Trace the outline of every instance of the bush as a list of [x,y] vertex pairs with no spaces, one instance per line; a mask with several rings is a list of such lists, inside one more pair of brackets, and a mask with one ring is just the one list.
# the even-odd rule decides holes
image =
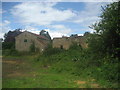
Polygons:
[[6,50],[2,50],[2,54],[5,56],[11,56],[9,55],[14,56],[19,56],[21,54],[19,52],[14,49],[4,49]]
[[[119,76],[118,67],[120,64],[120,63],[113,63],[115,64],[111,63],[107,63],[103,65],[101,65],[101,66],[96,68],[96,72],[94,73],[96,73],[94,77],[98,76],[97,77],[97,79],[102,79],[106,80],[110,82],[115,82],[113,83],[118,82],[116,83],[120,82],[120,80],[118,76]],[[97,74],[97,75],[96,76],[96,74]]]
[[43,55],[48,56],[56,54],[58,54],[64,51],[63,49],[57,48],[52,48],[52,45],[49,45],[45,50],[43,53]]
[[69,49],[70,49],[74,50],[72,49],[77,50],[82,50],[82,46],[77,44],[78,43],[73,42]]
[[3,50],[8,49],[15,49],[15,43],[13,42],[2,42],[2,48]]
[[[111,58],[109,55],[105,56],[101,54],[98,55],[98,53],[94,53],[88,48],[89,49],[84,49],[75,44],[73,44],[70,48],[69,50],[61,50],[63,49],[49,47],[44,51],[42,55],[37,58],[37,60],[42,62],[42,66],[43,65],[47,67],[47,66],[51,65],[51,70],[57,73],[69,73],[76,76],[83,76],[92,77],[99,81],[102,80],[104,80],[101,82],[107,82],[109,86],[110,85],[112,84],[109,83],[118,83],[120,80],[118,77],[120,74],[118,72],[118,65],[120,64],[117,59]],[[113,85],[110,87],[117,87]]]
[[35,52],[35,48],[36,50],[35,45],[33,42],[30,47],[30,52]]

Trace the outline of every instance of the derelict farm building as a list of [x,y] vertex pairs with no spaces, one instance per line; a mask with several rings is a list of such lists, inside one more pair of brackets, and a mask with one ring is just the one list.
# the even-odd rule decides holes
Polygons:
[[53,48],[61,48],[66,49],[66,50],[70,48],[70,47],[73,43],[77,43],[77,45],[81,45],[84,49],[85,47],[86,49],[87,45],[85,41],[85,36],[80,36],[74,35],[69,37],[55,38],[53,39],[53,43],[52,44]]
[[31,50],[31,46],[34,45],[35,51],[34,49],[35,53],[37,51],[41,52],[45,50],[45,49],[49,44],[53,44],[52,45],[53,48],[57,48],[66,49],[66,50],[69,49],[72,44],[75,43],[80,46],[82,46],[82,48],[87,48],[87,45],[85,41],[85,36],[79,36],[76,34],[77,35],[72,35],[69,37],[65,37],[65,36],[57,38],[53,38],[53,40],[51,40],[51,38],[48,32],[44,30],[43,29],[40,33],[40,35],[35,34],[27,31],[22,32],[22,33],[15,37],[15,46],[17,51],[29,51]]
[[27,31],[25,31],[23,32],[17,36],[15,38],[15,46],[17,51],[30,51],[31,44],[32,45],[34,45],[35,49],[35,51],[39,51],[42,52],[47,46],[51,41],[51,39],[46,37],[42,35],[38,35]]

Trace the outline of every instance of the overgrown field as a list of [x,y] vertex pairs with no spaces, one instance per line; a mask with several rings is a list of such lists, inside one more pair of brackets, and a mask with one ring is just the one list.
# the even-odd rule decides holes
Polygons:
[[[75,75],[69,72],[67,72],[66,68],[67,64],[67,62],[65,66],[63,65],[64,67],[58,67],[61,66],[62,64],[62,63],[58,66],[58,64],[54,65],[46,64],[43,65],[43,62],[37,61],[34,58],[37,56],[26,56],[21,58],[19,57],[11,57],[3,58],[3,88],[88,88],[92,87],[93,88],[98,88],[100,87],[96,80],[93,78],[92,77],[80,76]],[[65,69],[63,70],[60,70],[60,68],[63,69],[65,67]]]
[[[117,80],[118,73],[117,71],[118,67],[116,66],[117,62],[115,65],[107,62],[107,65],[105,62],[101,64],[97,58],[95,59],[87,49],[82,49],[81,47],[77,46],[72,46],[69,50],[65,50],[49,48],[42,54],[28,54],[24,55],[18,54],[15,56],[7,56],[3,57],[3,88],[118,88],[118,78]],[[103,58],[99,59],[102,60],[103,60]]]
[[118,22],[120,18],[119,15],[119,2],[112,2],[114,3],[110,3],[105,6],[101,6],[102,11],[99,17],[101,18],[100,20],[93,24],[89,26],[94,31],[93,33],[85,32],[84,35],[86,44],[89,48],[84,49],[79,46],[78,45],[73,43],[69,50],[65,50],[56,48],[52,48],[52,45],[48,47],[45,51],[41,53],[37,53],[37,52],[34,45],[30,48],[30,52],[28,53],[24,52],[20,53],[15,50],[15,41],[11,42],[4,42],[8,39],[7,38],[11,40],[8,33],[6,34],[5,35],[5,39],[3,43],[2,42],[3,56],[3,88],[8,87],[20,87],[20,88],[24,87],[31,88],[29,87],[38,88],[59,88],[57,87],[63,88],[88,88],[92,87],[99,88],[120,88],[120,77],[119,69],[120,63],[120,32],[119,28],[120,28],[119,22]]

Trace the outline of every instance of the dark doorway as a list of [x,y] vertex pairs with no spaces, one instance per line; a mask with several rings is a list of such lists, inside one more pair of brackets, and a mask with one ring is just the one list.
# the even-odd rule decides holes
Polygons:
[[27,42],[27,39],[24,39],[24,42]]
[[63,45],[60,45],[60,49],[63,49]]

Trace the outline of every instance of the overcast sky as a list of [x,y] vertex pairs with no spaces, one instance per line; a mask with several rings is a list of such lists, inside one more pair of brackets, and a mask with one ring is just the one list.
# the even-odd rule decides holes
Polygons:
[[10,30],[12,30],[11,31],[16,29],[19,28],[30,31],[31,32],[39,34],[39,33],[42,29],[46,29],[50,34],[51,37],[60,37],[63,35],[68,36],[72,34],[78,34],[80,35],[87,31],[92,32],[94,31],[87,26],[89,26],[94,23],[100,19],[98,16],[100,16],[101,12],[101,6],[105,6],[108,2],[107,3],[105,2],[16,2],[2,2],[2,9],[0,9],[0,13],[2,14],[2,25],[0,22],[0,26],[2,26],[2,32],[0,32],[0,38],[3,37],[4,34]]

